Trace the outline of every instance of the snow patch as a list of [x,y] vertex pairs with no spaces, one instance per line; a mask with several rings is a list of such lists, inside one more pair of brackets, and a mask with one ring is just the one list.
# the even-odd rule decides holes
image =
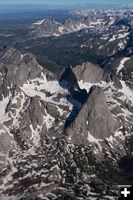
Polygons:
[[97,143],[98,145],[100,141],[103,141],[99,139],[96,139],[93,135],[92,136],[88,130],[88,138],[87,136],[88,141],[92,143]]
[[[63,88],[59,85],[58,81],[47,81],[46,76],[43,76],[42,79],[37,78],[37,79],[32,80],[29,82],[23,85],[20,89],[28,96],[33,97],[37,96],[41,98],[43,101],[48,102],[52,104],[56,105],[71,106],[68,104],[70,104],[65,97],[66,94],[68,94],[68,90]],[[58,97],[59,93],[61,95],[62,95],[59,99]]]
[[128,36],[130,34],[128,33],[121,33],[119,34],[118,35],[118,39],[122,39]]
[[129,57],[126,57],[122,59],[118,68],[117,69],[117,75],[124,67],[124,65],[127,60],[131,60],[130,59]]
[[53,127],[53,123],[55,122],[55,118],[53,117],[48,113],[47,112],[45,109],[46,115],[44,118],[44,122],[46,123],[47,129],[47,130]]
[[114,36],[108,41],[111,42],[116,40],[116,35],[112,35]]
[[83,82],[83,80],[79,80],[81,81],[78,81],[79,87],[82,89],[86,89],[87,92],[89,92],[89,91],[92,85],[93,87],[94,84],[87,82]]
[[118,129],[114,134],[115,137],[119,137],[120,139],[125,140],[125,137],[120,129]]
[[132,103],[133,99],[133,90],[132,90],[128,87],[124,81],[120,81],[122,86],[122,89],[120,91],[127,97],[128,101],[129,99]]
[[5,111],[10,99],[9,95],[8,97],[4,98],[1,102],[0,100],[0,121],[3,120],[4,117],[6,113]]
[[62,34],[64,34],[64,27],[62,26],[59,27],[59,32]]
[[46,21],[46,19],[42,19],[44,20],[40,20],[32,24],[35,25],[39,25],[43,24],[44,21]]

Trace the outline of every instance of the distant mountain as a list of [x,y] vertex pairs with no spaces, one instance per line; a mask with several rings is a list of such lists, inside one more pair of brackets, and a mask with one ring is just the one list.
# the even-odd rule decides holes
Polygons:
[[87,27],[88,26],[83,23],[84,22],[75,23],[75,21],[70,21],[72,20],[67,21],[64,25],[60,23],[55,21],[56,20],[50,20],[45,19],[38,21],[34,23],[31,27],[32,33],[31,31],[31,35],[35,36],[36,37],[44,37],[55,36],[59,37],[58,36],[66,34],[80,30]]
[[[88,10],[80,10],[72,11],[71,14],[76,16],[76,19],[70,19],[66,20],[64,24],[58,22],[54,20],[48,19],[43,19],[34,23],[33,24],[29,29],[30,30],[30,35],[34,37],[42,37],[59,36],[75,32],[85,29],[94,30],[92,31],[97,31],[105,33],[105,31],[110,31],[110,30],[113,26],[114,25],[120,21],[121,21],[121,16],[123,13],[123,18],[127,23],[128,24],[132,24],[132,16],[131,12],[132,11],[128,12],[128,8],[126,13],[125,9],[120,9],[118,13],[118,10],[113,10],[97,11],[91,9]],[[127,21],[127,17],[128,19],[128,21]]]
[[64,24],[62,24],[53,20],[49,20],[45,19],[38,21],[34,23],[33,24],[30,28],[32,30],[30,34],[31,34],[31,36],[39,37],[43,37],[58,36],[56,37],[63,35],[68,34],[70,33],[79,31],[83,29],[86,29],[94,27],[98,27],[100,25],[102,26],[105,22],[102,21],[104,20],[97,20],[93,15],[88,17],[87,17],[83,19],[77,20],[68,19]]

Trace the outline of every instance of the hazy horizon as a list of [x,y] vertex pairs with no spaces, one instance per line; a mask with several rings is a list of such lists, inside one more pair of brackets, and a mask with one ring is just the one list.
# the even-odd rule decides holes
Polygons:
[[66,5],[81,4],[81,5],[86,4],[90,4],[88,3],[93,4],[133,4],[133,0],[116,0],[118,1],[114,0],[87,0],[72,0],[74,1],[68,0],[27,0],[29,1],[25,0],[21,1],[15,0],[0,0],[0,5],[7,5],[11,4],[14,5],[27,4],[31,5],[29,4],[40,4],[53,5],[51,4],[56,5],[60,5],[64,4]]
[[0,0],[0,15],[3,14],[10,14],[14,13],[29,12],[54,9],[86,9],[84,8],[91,9],[102,9],[115,8],[120,7],[124,5],[125,6],[132,4],[133,6],[133,0],[128,0],[128,2],[125,0],[111,0],[113,1],[105,0],[72,0],[74,1],[66,0],[31,0],[27,1],[25,0],[21,1],[13,0]]

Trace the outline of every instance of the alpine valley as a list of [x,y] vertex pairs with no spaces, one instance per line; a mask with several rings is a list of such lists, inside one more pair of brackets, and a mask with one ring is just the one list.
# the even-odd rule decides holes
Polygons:
[[130,6],[111,9],[92,9],[49,11],[51,13],[45,15],[45,11],[35,16],[31,13],[20,16],[15,18],[14,15],[4,17],[0,14],[0,133],[0,200],[113,200],[117,199],[118,193],[118,185],[128,185],[133,184],[133,10]]

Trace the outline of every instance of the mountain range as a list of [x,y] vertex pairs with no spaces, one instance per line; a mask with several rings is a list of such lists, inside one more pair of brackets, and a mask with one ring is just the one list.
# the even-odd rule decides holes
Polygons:
[[[63,23],[49,19],[45,19],[35,22],[26,28],[25,41],[23,37],[21,42],[16,35],[16,41],[10,45],[1,47],[0,52],[0,159],[0,196],[2,200],[8,199],[13,200],[82,200],[97,199],[104,200],[117,199],[118,189],[118,185],[132,184],[133,180],[133,159],[132,154],[133,150],[132,146],[133,138],[133,69],[132,65],[133,61],[133,50],[132,46],[133,38],[132,13],[128,9],[123,10],[97,11],[95,14],[89,11],[88,17],[81,16],[82,11],[78,12],[78,19],[69,19]],[[36,43],[43,40],[49,44],[49,50],[52,55],[52,41],[63,41],[67,38],[70,39],[71,37],[75,39],[81,52],[84,48],[88,52],[95,52],[95,56],[92,60],[88,57],[73,66],[72,65],[60,66],[57,71],[49,70],[47,66],[41,66],[38,58],[40,54],[35,55],[31,52],[24,52],[31,41],[36,51]],[[20,45],[23,43],[24,51],[18,44],[18,40]],[[60,54],[60,59],[64,59],[62,54]],[[96,59],[98,55],[103,59]],[[69,44],[64,41],[65,46]]]

